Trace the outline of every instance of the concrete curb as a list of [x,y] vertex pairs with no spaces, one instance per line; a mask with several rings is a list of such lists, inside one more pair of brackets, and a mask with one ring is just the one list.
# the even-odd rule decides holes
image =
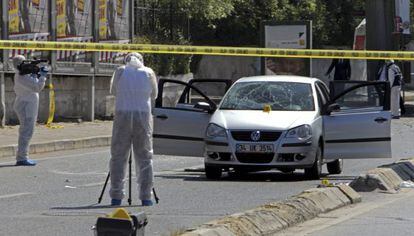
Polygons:
[[369,192],[373,191],[377,189],[391,193],[396,193],[397,190],[399,190],[400,183],[403,181],[392,169],[388,168],[376,168],[366,172],[366,173],[361,175],[350,183],[350,187],[352,187],[355,191],[360,192]]
[[368,192],[373,191],[377,189],[385,191],[391,193],[396,193],[400,188],[401,183],[404,181],[410,181],[414,180],[414,160],[401,160],[394,163],[386,165],[381,166],[377,168],[366,172],[350,183],[350,186],[358,192]]
[[307,190],[298,195],[285,200],[264,205],[255,209],[225,217],[202,225],[198,228],[182,234],[184,236],[225,236],[256,235],[271,235],[281,230],[286,228],[314,218],[320,214],[354,203],[362,201],[360,195],[347,185],[322,188],[316,188]]
[[[69,150],[87,148],[107,146],[111,145],[111,136],[97,136],[93,137],[84,138],[76,139],[68,139],[52,141],[50,142],[34,143],[30,145],[30,154],[43,153],[57,151]],[[17,151],[17,145],[10,145],[8,146],[4,146],[0,147],[0,158],[15,156]]]
[[410,102],[414,101],[414,94],[410,93],[411,94],[406,94],[405,96],[405,100],[406,102]]
[[409,161],[399,161],[397,162],[392,164],[386,165],[381,166],[381,168],[389,168],[393,170],[402,180],[407,181],[414,180],[414,165]]

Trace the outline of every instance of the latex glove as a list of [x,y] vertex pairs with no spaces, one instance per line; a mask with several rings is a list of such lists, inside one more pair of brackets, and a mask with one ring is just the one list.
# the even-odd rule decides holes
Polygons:
[[42,67],[41,66],[40,71],[39,73],[41,77],[46,77],[49,71],[47,67],[45,66],[46,67]]

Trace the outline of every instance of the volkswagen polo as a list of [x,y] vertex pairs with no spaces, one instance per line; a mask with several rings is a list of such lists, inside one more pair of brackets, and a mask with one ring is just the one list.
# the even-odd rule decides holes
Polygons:
[[[391,116],[389,109],[389,84],[381,82],[337,81],[332,83],[329,89],[322,81],[314,78],[295,76],[257,76],[243,78],[234,83],[231,88],[225,80],[207,81],[210,85],[204,88],[212,88],[211,83],[222,84],[221,96],[206,96],[206,90],[217,94],[217,89],[202,89],[193,83],[189,84],[169,80],[160,82],[160,93],[154,112],[154,149],[156,153],[178,155],[203,156],[207,178],[216,179],[221,177],[223,171],[233,170],[242,173],[253,171],[276,169],[286,172],[291,172],[297,169],[304,169],[306,177],[318,179],[321,175],[322,165],[326,163],[329,174],[339,174],[342,170],[342,159],[359,158],[391,158],[390,130]],[[177,83],[182,85],[182,93],[168,106],[163,104],[167,97],[164,89],[167,83]],[[215,97],[215,102],[210,97]]]

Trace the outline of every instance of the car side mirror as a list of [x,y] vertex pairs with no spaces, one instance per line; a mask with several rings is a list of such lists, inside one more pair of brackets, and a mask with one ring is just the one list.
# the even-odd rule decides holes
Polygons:
[[325,112],[328,116],[329,115],[333,112],[339,112],[341,109],[340,105],[336,103],[334,103],[329,105],[328,105],[325,110]]
[[214,112],[215,108],[215,107],[210,104],[206,102],[198,102],[194,107],[194,108],[199,109],[200,109],[209,113],[210,113]]

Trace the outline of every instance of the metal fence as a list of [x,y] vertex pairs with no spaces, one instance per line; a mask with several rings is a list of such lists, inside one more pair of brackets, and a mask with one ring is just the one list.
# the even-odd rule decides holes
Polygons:
[[[134,34],[133,12],[135,0],[7,0],[2,0],[1,5],[2,12],[1,25],[2,39],[9,40],[50,41],[73,42],[131,43]],[[124,54],[111,52],[88,53],[81,51],[61,51],[52,53],[33,50],[17,50],[3,50],[2,57],[2,70],[7,73],[11,70],[10,59],[19,54],[31,58],[45,58],[50,59],[54,74],[61,73],[71,73],[75,72],[82,75],[99,74],[107,75],[112,73],[114,67],[123,60]]]
[[134,12],[135,18],[135,26],[134,30],[139,37],[144,37],[172,42],[179,40],[179,37],[189,40],[191,36],[190,31],[190,20],[189,13],[178,9],[177,3],[175,1],[171,0],[166,8],[165,5],[161,6],[157,1],[136,0]]

